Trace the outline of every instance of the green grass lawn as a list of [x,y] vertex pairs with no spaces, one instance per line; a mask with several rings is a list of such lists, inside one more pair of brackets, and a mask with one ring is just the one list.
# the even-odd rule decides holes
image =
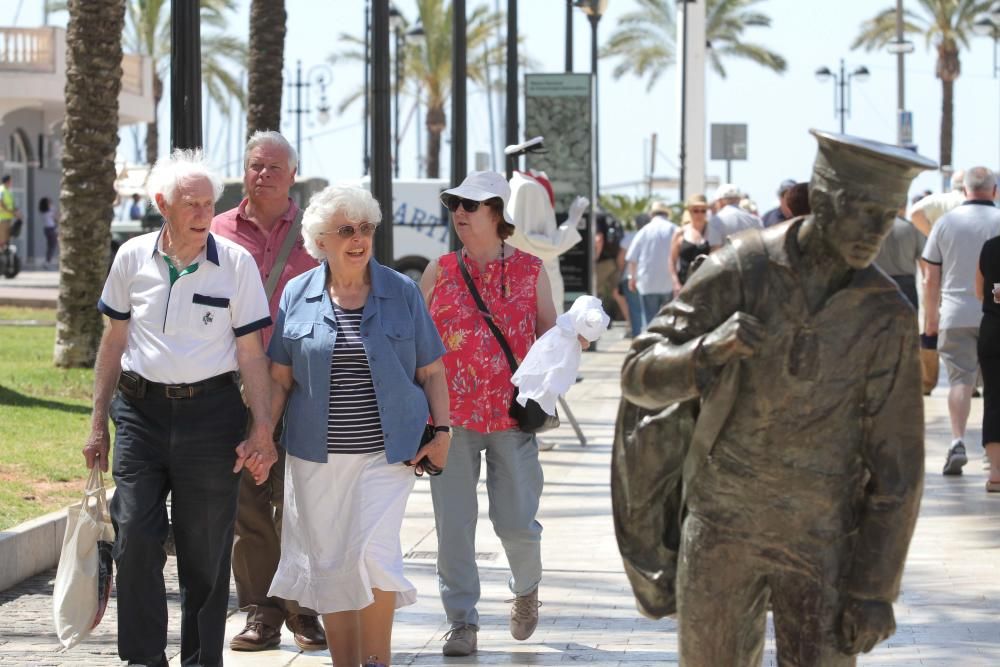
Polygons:
[[[80,451],[89,432],[93,377],[93,370],[64,370],[55,368],[52,363],[55,328],[48,326],[0,326],[0,531],[79,500],[82,493],[87,471]],[[0,307],[0,320],[54,320],[54,310]]]

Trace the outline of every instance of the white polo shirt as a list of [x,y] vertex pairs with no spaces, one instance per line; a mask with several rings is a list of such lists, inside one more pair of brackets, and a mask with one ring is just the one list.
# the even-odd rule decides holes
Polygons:
[[129,320],[127,344],[121,360],[122,369],[134,372],[151,381],[170,384],[195,383],[220,374],[237,370],[236,338],[271,325],[268,305],[258,269],[251,255],[237,244],[209,233],[205,247],[196,259],[197,269],[183,274],[171,285],[169,268],[162,255],[160,231],[132,238],[119,248],[97,307],[112,319]]

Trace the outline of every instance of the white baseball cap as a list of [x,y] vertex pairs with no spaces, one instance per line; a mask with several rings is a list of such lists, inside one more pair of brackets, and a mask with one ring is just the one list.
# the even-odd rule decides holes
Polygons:
[[507,210],[507,206],[511,192],[510,187],[503,175],[493,171],[472,171],[468,175],[458,187],[452,188],[441,193],[442,199],[446,195],[452,195],[469,200],[482,202],[494,198],[500,198],[503,203],[503,215],[506,222],[513,225],[513,220]]
[[737,199],[742,198],[742,194],[740,190],[736,185],[729,183],[725,183],[719,185],[714,195],[714,201],[725,199]]

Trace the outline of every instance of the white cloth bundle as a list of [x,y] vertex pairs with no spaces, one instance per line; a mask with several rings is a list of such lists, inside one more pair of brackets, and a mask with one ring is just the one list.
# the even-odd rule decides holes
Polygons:
[[577,337],[579,335],[592,342],[598,340],[609,324],[610,318],[604,311],[598,298],[584,294],[576,299],[569,311],[559,316],[554,327],[540,337],[531,347],[513,377],[512,382],[519,389],[517,399],[524,406],[528,399],[534,399],[547,414],[554,415],[558,398],[566,393],[576,380],[582,353]]

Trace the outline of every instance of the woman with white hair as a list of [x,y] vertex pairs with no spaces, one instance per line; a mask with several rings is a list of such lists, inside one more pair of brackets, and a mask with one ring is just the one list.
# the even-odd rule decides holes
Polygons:
[[[287,455],[281,559],[268,593],[322,613],[334,667],[389,664],[393,610],[416,601],[416,590],[403,574],[399,532],[415,473],[436,473],[445,467],[450,440],[448,390],[441,358],[445,350],[415,282],[372,259],[372,241],[382,216],[378,204],[366,189],[332,185],[314,196],[304,214],[302,230],[306,248],[322,264],[290,281],[282,294],[269,351],[273,388],[272,414],[277,418],[288,404],[282,441]],[[433,423],[433,439],[421,446],[429,412]]]

